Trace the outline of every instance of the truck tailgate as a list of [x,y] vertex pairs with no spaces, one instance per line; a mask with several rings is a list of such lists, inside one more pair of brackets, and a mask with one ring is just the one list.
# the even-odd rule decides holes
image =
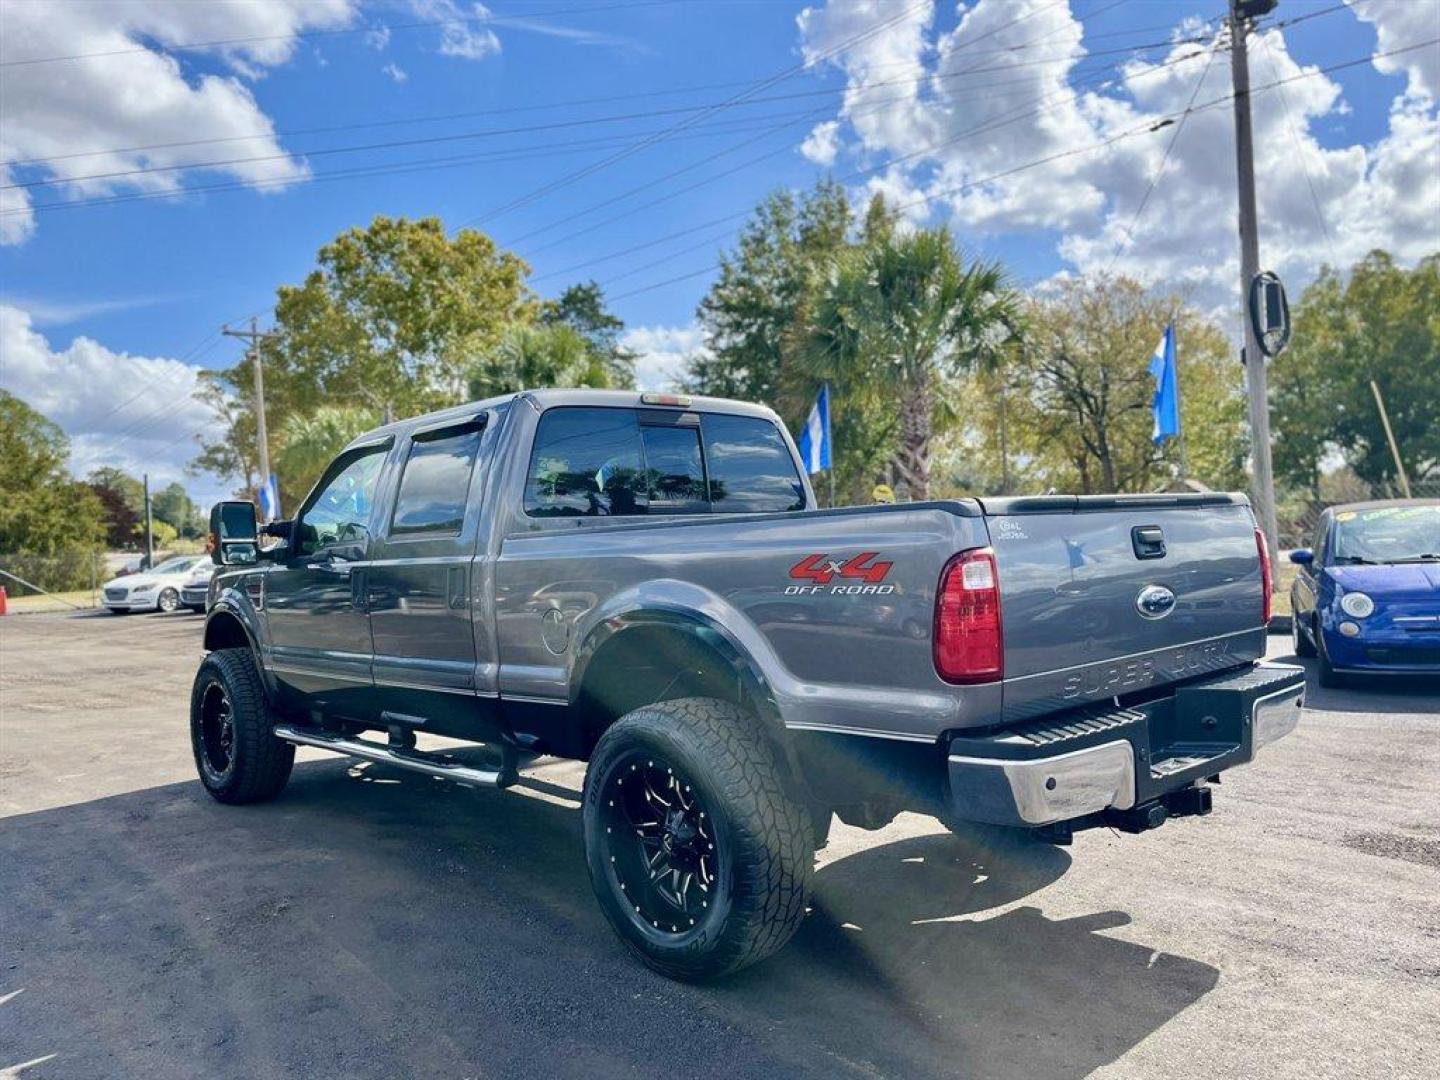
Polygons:
[[997,562],[1002,596],[1005,668],[1004,713],[1009,721],[1072,705],[1158,687],[1259,657],[1264,652],[1261,570],[1251,511],[1241,498],[1221,495],[1057,497],[981,500]]

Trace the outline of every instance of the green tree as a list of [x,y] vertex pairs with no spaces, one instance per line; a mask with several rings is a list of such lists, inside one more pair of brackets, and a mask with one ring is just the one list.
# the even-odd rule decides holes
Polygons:
[[0,389],[0,553],[6,569],[47,588],[71,588],[89,584],[91,557],[105,542],[105,509],[90,487],[71,478],[67,468],[69,443],[60,428],[14,395]]
[[570,286],[556,300],[543,302],[539,319],[542,325],[568,327],[580,335],[605,369],[609,385],[618,388],[633,388],[635,381],[635,362],[638,355],[620,345],[620,336],[624,330],[624,322],[606,308],[602,287],[594,281]]
[[1372,483],[1392,483],[1398,478],[1370,384],[1373,379],[1382,392],[1405,467],[1412,481],[1440,478],[1440,289],[1440,254],[1429,256],[1407,271],[1386,252],[1374,251],[1352,269],[1347,281],[1328,268],[1305,291],[1294,315],[1294,335],[1290,348],[1271,363],[1276,474],[1318,496],[1322,460],[1337,453],[1363,480]]
[[979,262],[964,267],[947,228],[896,235],[890,232],[876,242],[851,248],[834,258],[802,333],[799,361],[812,382],[829,381],[849,394],[876,396],[890,402],[898,424],[892,461],[898,478],[914,499],[929,498],[931,452],[938,412],[951,400],[943,391],[946,381],[981,364],[1014,335],[1019,305],[998,266]]
[[1175,318],[1184,446],[1191,475],[1217,489],[1245,486],[1245,457],[1243,375],[1222,332],[1195,311],[1182,307],[1176,298],[1150,295],[1135,281],[1102,277],[1068,280],[1056,297],[1032,302],[1026,314],[1027,334],[1006,399],[1013,452],[1022,463],[1026,486],[1084,493],[1151,491],[1180,472],[1181,441],[1171,439],[1158,448],[1152,441],[1154,380],[1147,369],[1151,351],[1168,320]]
[[[271,459],[278,457],[280,433],[291,415],[312,415],[321,405],[362,408],[404,417],[460,402],[472,363],[496,346],[508,325],[533,320],[538,305],[525,283],[528,265],[480,232],[464,229],[449,237],[438,218],[414,220],[380,216],[367,227],[348,230],[319,250],[316,267],[301,284],[278,289],[274,330],[262,344]],[[204,443],[194,467],[235,479],[251,492],[259,480],[251,399],[252,369],[247,361],[207,377],[199,395],[217,411],[217,437]],[[282,501],[291,506],[303,492],[298,483],[280,473]]]
[[115,466],[103,466],[92,470],[86,479],[86,483],[96,495],[104,509],[108,546],[117,549],[128,549],[138,543],[143,532],[144,492],[142,482]]
[[786,189],[768,195],[742,230],[736,249],[721,255],[719,276],[699,305],[698,318],[704,334],[705,351],[692,361],[685,383],[691,392],[765,403],[788,415],[783,374],[794,333],[803,318],[820,266],[847,246],[853,215],[842,185],[825,179],[799,198]]
[[[347,406],[321,406],[312,413],[290,415],[279,433],[280,448],[274,462],[279,474],[285,476],[290,489],[300,498],[311,489],[326,468],[349,442],[377,425],[378,417],[370,410]],[[291,511],[298,506],[298,500],[286,504]]]
[[183,485],[178,482],[173,482],[152,495],[152,519],[165,522],[176,530],[177,536],[190,539],[196,538],[204,534],[206,525],[201,519],[201,511],[191,498]]
[[471,367],[467,383],[469,396],[478,399],[529,389],[556,387],[613,388],[612,371],[604,356],[594,350],[582,334],[569,325],[557,323],[549,325],[516,325],[507,330],[497,345]]

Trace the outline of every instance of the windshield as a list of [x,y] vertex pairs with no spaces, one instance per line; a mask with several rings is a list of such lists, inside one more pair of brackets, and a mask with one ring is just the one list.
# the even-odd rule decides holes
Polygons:
[[1335,515],[1334,560],[1340,563],[1387,563],[1431,559],[1440,560],[1440,504],[1431,505],[1388,507],[1359,511],[1340,511]]
[[194,557],[180,557],[170,559],[157,565],[151,572],[157,574],[170,574],[183,572],[193,566],[199,560]]

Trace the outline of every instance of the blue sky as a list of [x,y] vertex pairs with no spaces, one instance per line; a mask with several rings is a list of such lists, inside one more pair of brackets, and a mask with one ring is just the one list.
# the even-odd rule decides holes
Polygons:
[[[301,280],[321,243],[377,215],[438,215],[450,228],[472,223],[530,260],[542,296],[592,276],[605,285],[647,359],[647,379],[663,380],[699,341],[692,319],[715,256],[740,219],[662,239],[747,210],[775,186],[805,186],[829,170],[859,195],[882,189],[921,222],[950,221],[967,250],[1002,259],[1020,282],[1035,288],[1057,273],[1116,268],[1223,313],[1233,293],[1233,159],[1228,102],[1187,117],[1139,219],[1134,216],[1174,127],[1037,167],[1034,161],[1092,144],[1229,93],[1228,55],[1213,48],[1221,0],[984,0],[964,6],[927,0],[674,0],[495,0],[486,8],[439,0],[370,5],[344,0],[44,5],[34,0],[0,1],[0,185],[1,384],[52,414],[75,438],[77,469],[106,460],[177,476],[206,417],[186,400],[187,366],[232,364],[240,345],[214,335],[221,322],[268,312],[276,285]],[[1285,85],[1256,96],[1264,260],[1300,286],[1322,261],[1347,262],[1376,245],[1411,259],[1440,247],[1439,45],[1369,62],[1370,55],[1440,37],[1440,0],[1321,0],[1285,0],[1267,22],[1311,16],[1252,42],[1252,81]],[[668,134],[573,183],[564,177],[670,129]],[[227,488],[214,477],[187,480],[203,498]],[[162,183],[179,190],[231,184],[235,190],[154,195]],[[337,171],[394,167],[410,171],[335,178]],[[111,54],[44,63],[17,62],[85,52]],[[700,111],[746,93],[766,100]],[[105,206],[73,203],[144,194]],[[1361,60],[1325,75],[1306,71]]]

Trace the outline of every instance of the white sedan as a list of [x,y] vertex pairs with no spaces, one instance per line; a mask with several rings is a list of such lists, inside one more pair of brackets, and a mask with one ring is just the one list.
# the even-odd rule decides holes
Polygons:
[[180,591],[198,565],[212,561],[208,555],[173,557],[151,569],[113,579],[105,584],[102,591],[104,605],[113,613],[140,611],[155,611],[172,612],[181,606]]

